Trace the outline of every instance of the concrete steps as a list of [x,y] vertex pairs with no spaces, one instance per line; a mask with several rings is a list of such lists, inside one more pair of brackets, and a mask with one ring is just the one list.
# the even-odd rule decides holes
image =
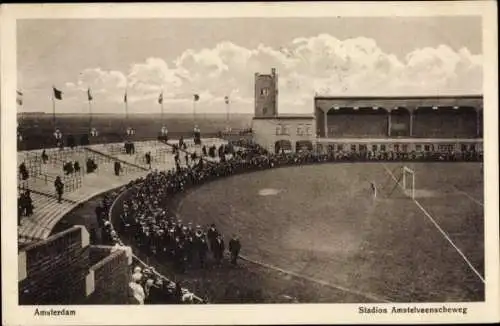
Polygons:
[[28,217],[24,216],[21,219],[21,224],[18,228],[18,234],[19,242],[24,244],[32,241],[35,239],[43,239],[43,237],[46,232],[50,233],[49,224],[61,214],[71,209],[71,207],[76,204],[66,201],[59,203],[58,204],[57,199],[31,192],[31,197],[33,201],[34,209],[34,214]]
[[93,173],[86,175],[82,182],[82,187],[75,191],[64,195],[65,201],[58,203],[56,198],[48,195],[43,195],[31,193],[34,204],[34,214],[30,217],[23,217],[21,224],[18,230],[20,243],[24,244],[29,242],[47,238],[57,223],[67,214],[78,205],[89,200],[93,197],[109,190],[120,187],[138,178],[146,175],[148,171],[135,171],[125,174],[116,177],[111,169],[104,169],[97,173]]

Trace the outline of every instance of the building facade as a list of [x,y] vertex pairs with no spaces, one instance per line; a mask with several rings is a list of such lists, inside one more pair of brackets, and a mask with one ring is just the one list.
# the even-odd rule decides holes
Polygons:
[[282,150],[294,152],[303,149],[312,149],[315,144],[316,136],[315,120],[313,116],[279,116],[275,117],[254,117],[252,123],[253,141],[264,147],[271,152],[277,152]]
[[264,147],[270,152],[285,151],[295,151],[304,148],[312,149],[314,145],[316,137],[316,128],[315,117],[312,115],[279,115],[278,110],[278,75],[274,67],[269,74],[255,73],[255,92],[254,115],[252,122],[252,139],[258,144]]
[[426,96],[392,97],[347,97],[315,96],[314,105],[317,128],[319,137],[330,138],[368,137],[373,138],[409,137],[430,138],[482,138],[483,120],[483,97],[479,95],[469,96]]

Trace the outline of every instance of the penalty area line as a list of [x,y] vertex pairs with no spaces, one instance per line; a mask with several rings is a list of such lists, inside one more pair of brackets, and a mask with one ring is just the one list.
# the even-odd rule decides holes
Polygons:
[[452,186],[455,190],[456,191],[462,194],[478,205],[484,208],[484,204],[472,196],[468,193],[462,190],[461,190],[457,187],[453,185]]
[[246,257],[240,255],[240,258],[245,261],[276,271],[298,278],[302,279],[325,286],[348,293],[363,297],[373,301],[376,303],[380,302],[387,303],[394,302],[389,300],[373,294],[354,290],[332,283],[323,280],[319,280],[305,275],[299,274],[295,272],[287,270],[262,262],[253,260]]
[[394,174],[389,170],[384,163],[383,166],[386,171],[402,190],[405,196],[409,197],[424,214],[434,225],[438,230],[450,244],[454,248],[467,264],[470,268],[478,277],[484,285],[485,281],[483,277],[476,269],[465,255],[454,243],[448,235],[439,225],[435,220],[416,199],[412,198],[406,194],[405,189],[402,188]]

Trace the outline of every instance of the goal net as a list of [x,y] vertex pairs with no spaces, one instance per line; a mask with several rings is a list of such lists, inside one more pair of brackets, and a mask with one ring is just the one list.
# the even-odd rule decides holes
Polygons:
[[405,197],[409,197],[413,199],[415,198],[415,172],[410,168],[406,166],[401,166],[403,167],[399,167],[392,171],[388,171],[391,177],[391,184],[393,184],[391,191],[388,193],[388,197],[391,197],[395,191],[401,189],[405,196]]
[[402,188],[406,195],[413,199],[415,198],[415,174],[414,170],[411,169],[406,166],[403,166],[401,185]]

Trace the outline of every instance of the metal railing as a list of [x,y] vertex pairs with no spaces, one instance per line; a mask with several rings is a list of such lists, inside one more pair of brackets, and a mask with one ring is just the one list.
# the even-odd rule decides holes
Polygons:
[[[56,179],[56,176],[49,175],[45,174],[41,174],[26,180],[20,180],[19,184],[19,188],[25,190],[31,189],[38,190],[35,183],[30,181],[36,180],[40,180],[46,185],[51,184],[53,185]],[[65,175],[60,178],[64,185],[64,192],[72,192],[76,190],[82,186],[82,178],[81,174],[77,173],[78,174]],[[45,191],[41,191],[42,192],[46,193]]]

